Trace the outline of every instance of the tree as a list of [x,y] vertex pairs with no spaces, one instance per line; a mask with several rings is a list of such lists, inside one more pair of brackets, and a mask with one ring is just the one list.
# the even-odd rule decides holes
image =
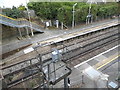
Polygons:
[[21,11],[22,11],[26,10],[25,6],[21,5],[17,8]]
[[[53,20],[53,21],[57,19],[61,22],[62,22],[67,25],[71,26],[72,20],[72,8],[75,2],[32,2],[28,3],[28,9],[33,9],[38,17],[42,18],[43,19],[49,20]],[[92,4],[91,7],[91,13],[93,16],[93,20],[97,20],[97,18],[107,18],[113,15],[116,15],[118,11],[118,7],[117,3],[109,3],[103,4],[105,3],[101,3],[99,4]],[[84,22],[86,21],[86,17],[88,14],[89,8],[89,4],[82,2],[80,2],[80,4],[79,2],[75,8],[75,22],[79,24],[79,23]]]
[[14,6],[13,5],[12,9],[10,8],[6,8],[2,10],[4,12],[2,13],[9,17],[14,18],[21,18],[25,15],[22,13],[23,12],[19,10],[19,9]]

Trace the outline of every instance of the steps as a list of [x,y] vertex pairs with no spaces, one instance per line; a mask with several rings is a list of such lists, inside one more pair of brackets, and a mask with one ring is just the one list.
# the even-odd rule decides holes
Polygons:
[[14,19],[1,14],[0,15],[0,23],[11,27],[23,28],[24,27],[32,28],[34,30],[39,32],[43,32],[41,28],[38,24],[31,22],[25,19]]

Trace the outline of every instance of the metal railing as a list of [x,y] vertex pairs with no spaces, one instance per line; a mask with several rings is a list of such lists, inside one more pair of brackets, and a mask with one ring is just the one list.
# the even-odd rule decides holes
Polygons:
[[33,22],[31,22],[25,19],[14,19],[1,14],[0,15],[0,23],[8,26],[20,28],[26,27],[34,29],[35,31],[44,32],[40,29],[42,28],[37,24]]

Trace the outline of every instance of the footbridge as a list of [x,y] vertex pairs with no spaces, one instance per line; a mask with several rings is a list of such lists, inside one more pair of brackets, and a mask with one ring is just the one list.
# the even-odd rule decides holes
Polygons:
[[31,22],[25,19],[15,19],[4,15],[0,14],[0,23],[11,27],[23,28],[27,28],[25,27],[30,28],[38,32],[43,32],[40,26],[40,25],[37,24],[33,22]]

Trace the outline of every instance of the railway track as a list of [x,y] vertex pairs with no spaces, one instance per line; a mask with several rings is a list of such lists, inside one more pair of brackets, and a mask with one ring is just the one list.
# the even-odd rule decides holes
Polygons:
[[[100,43],[100,40],[97,40],[95,41],[96,40],[92,40],[96,37],[96,38],[98,37],[100,39],[100,37],[103,35],[107,36],[108,40],[108,41],[105,42],[111,41],[108,39],[112,36],[115,37],[119,35],[113,36],[118,32],[114,31],[116,32],[113,31],[109,31],[111,32],[107,32],[101,35],[101,36],[99,34],[97,37],[96,36],[93,37],[88,39],[89,40],[94,41],[94,42],[90,43],[92,42],[88,42],[87,40],[85,40],[80,41],[75,43],[76,44],[72,43],[74,44],[69,44],[69,46],[64,47],[57,48],[63,51],[63,49],[65,49],[67,47],[67,49],[70,49],[66,52],[65,53],[69,52],[70,53],[71,53],[71,55],[69,54],[68,57],[70,55],[71,57],[68,58],[68,59],[72,57],[73,57],[72,53],[70,52],[74,52],[75,51],[76,53],[79,48],[82,54],[83,52],[81,51],[84,51],[84,47],[87,47],[89,51],[90,45],[91,44],[92,44],[92,48],[93,47],[93,43],[95,42],[98,43],[99,41]],[[17,66],[15,68],[17,69],[15,70],[16,72],[17,70],[19,71],[19,69],[21,69],[26,67],[24,66],[29,66],[30,64],[30,60],[29,59],[27,60],[23,60],[25,61],[18,62],[14,64],[14,63],[10,65],[7,66],[7,65],[4,66],[0,69],[5,70],[5,69],[8,70],[4,72],[8,72],[9,74],[10,70],[11,69],[7,69],[11,67],[12,68],[14,66],[19,64],[19,66],[23,66],[21,68]],[[48,58],[44,60],[47,60],[51,59],[50,53],[52,52],[47,52],[49,53],[43,54],[45,55],[43,56]],[[31,61],[35,63],[32,64],[35,64],[39,62],[37,59],[38,58],[32,58],[33,60]],[[105,41],[103,37],[101,39],[101,42],[103,42],[103,39]],[[26,62],[28,65],[25,65]],[[96,44],[94,47],[97,46]],[[12,71],[14,72],[14,70],[11,70]],[[7,74],[2,73],[5,75]],[[83,43],[86,42],[87,42],[88,43]],[[82,43],[82,48],[81,46]],[[63,54],[65,55],[67,54]],[[112,35],[111,33],[112,32]],[[110,35],[107,35],[108,34]],[[77,47],[78,46],[80,47]],[[50,57],[47,57],[48,56]],[[18,69],[17,68],[20,68]]]
[[[119,33],[117,29],[119,28],[114,28],[107,30],[103,29],[103,33],[101,30],[95,32],[99,32],[95,34],[94,32],[88,33],[83,36],[82,35],[78,37],[73,37],[76,39],[70,40],[72,39],[68,39],[71,41],[65,41],[64,43],[64,41],[57,43],[59,44],[53,44],[49,46],[53,48],[57,48],[62,51],[63,51],[63,58],[62,58],[66,63],[70,64],[71,61],[75,62],[75,58],[77,61],[78,59],[79,58],[86,55],[90,53],[98,50],[101,49],[101,48],[111,44],[114,42],[117,42],[119,39]],[[36,58],[35,58],[36,57],[36,53],[36,51],[34,54],[30,53],[32,54],[30,55],[35,55],[34,58],[29,59],[24,59],[22,60],[18,59],[18,63],[16,59],[13,60],[15,61],[11,61],[15,63],[10,63],[8,62],[0,68],[2,69],[4,78],[6,79],[10,76],[14,76],[20,73],[21,72],[25,72],[24,70],[25,68],[29,68],[30,66],[35,67],[35,66],[40,64],[39,63],[38,57]],[[47,52],[42,53],[42,59],[45,61],[51,60],[51,51],[47,51]],[[9,83],[8,84],[8,85],[12,85],[14,81],[14,83],[14,84],[18,82],[21,82],[21,79],[18,79],[20,80],[13,81]],[[32,74],[29,75],[25,77],[21,77],[24,78],[29,78]],[[85,59],[81,61],[79,59],[79,62],[83,62],[85,60],[87,59]],[[40,52],[40,50],[37,51]],[[31,64],[32,62],[32,66]],[[65,44],[67,45],[64,45]],[[69,57],[66,57],[67,56]]]
[[[115,20],[102,24],[94,26],[95,27],[86,28],[80,31],[67,34],[62,35],[57,37],[48,39],[49,40],[42,41],[35,43],[31,44],[33,43],[27,42],[28,41],[24,42],[28,45],[24,45],[26,46],[29,45],[27,46],[31,45],[32,47],[36,47],[35,46],[40,44],[40,45],[44,46],[53,44],[59,42],[63,41],[67,39],[69,39],[80,36],[81,35],[82,35],[93,32],[98,31],[100,31],[102,29],[106,29],[111,27],[118,26],[119,25],[118,20]],[[10,45],[5,45],[7,46],[2,46],[2,48],[4,48],[3,52],[2,52],[4,56],[3,59],[4,59],[9,56],[9,53],[11,55],[18,52],[18,49],[21,49],[17,47],[17,48],[16,50],[15,48],[16,46],[12,45],[14,47],[14,53],[13,50],[9,50],[13,48],[10,48]],[[18,45],[20,43],[17,43],[17,45],[18,47],[19,45],[22,49],[24,46],[22,47],[23,44]],[[27,43],[31,43],[29,44]],[[8,52],[5,52],[6,51]]]
[[[93,49],[88,50],[88,52],[85,52],[81,54],[75,56],[69,59],[69,62],[67,59],[66,63],[69,64],[70,64],[71,61],[74,62],[74,60],[78,60],[78,58],[80,58],[85,55],[89,55],[87,54],[95,51],[101,49],[101,48],[106,46],[109,45],[114,42],[114,43],[119,41],[117,40],[119,39],[115,39],[109,42],[110,43],[105,43],[100,46]],[[31,76],[31,75],[35,76],[33,75],[37,75],[36,72],[34,73],[30,75],[26,76],[28,77],[24,77],[25,79],[26,80],[21,81],[21,79],[20,79],[16,81],[14,81],[14,86],[16,82],[17,83],[20,82],[21,83],[27,80],[26,78],[30,78]],[[12,86],[13,82],[8,85]],[[22,78],[23,78],[23,77],[22,77]]]
[[[85,46],[79,47],[70,51],[66,52],[66,55],[65,54],[63,55],[68,56],[69,57],[64,60],[70,60],[70,58],[75,56],[76,58],[76,55],[80,54],[84,54],[82,53],[89,51],[91,49],[95,49],[93,48],[102,46],[102,42],[103,44],[108,43],[111,41],[118,39],[120,34],[116,34],[116,36],[113,35],[108,37],[104,39],[98,40],[98,41],[87,44],[83,45]],[[75,52],[77,53],[74,53]],[[67,54],[68,54],[69,55],[67,55]]]
[[[111,40],[110,41],[109,43],[105,43],[100,46],[95,48],[94,46],[94,49],[87,50],[88,52],[89,53],[101,48],[102,47],[110,44],[116,41],[117,40],[119,39],[118,38]],[[85,52],[83,53],[78,55],[71,58],[72,59],[69,58],[70,61],[72,61],[80,57],[82,56],[80,55],[84,55],[88,53]],[[3,77],[6,77],[14,74],[15,72],[12,72],[14,73],[9,74]],[[23,69],[16,71],[17,74],[18,73],[20,72],[25,69]],[[29,76],[31,76],[30,74]],[[67,63],[68,63],[68,62],[67,61]],[[23,78],[23,77],[22,76],[22,78]],[[27,76],[27,78],[28,78],[28,77]]]
[[66,61],[67,65],[71,68],[72,68],[76,65],[85,61],[86,60],[87,60],[103,52],[117,45],[118,45],[118,43],[120,40],[120,39],[115,39],[113,40],[98,47],[88,50],[88,51],[81,54],[79,54],[74,57],[73,57]]
[[[94,37],[96,39],[98,37],[98,40],[99,38],[104,37],[104,34],[106,36],[107,35],[109,36],[109,34],[113,34],[119,32],[116,30],[117,28],[114,28],[114,30],[103,31],[102,33],[101,32],[98,32],[98,33],[96,32],[97,34],[95,34],[95,32],[93,33],[86,34],[86,36],[82,36],[75,40],[73,40],[72,41],[70,40],[71,41],[63,42],[66,47],[70,47],[71,48],[71,47],[76,47],[76,45],[75,44],[81,43],[91,39],[92,41],[89,41],[89,42],[92,42],[96,40],[93,40]],[[18,54],[19,54],[19,56],[16,56],[15,55],[10,58],[8,58],[8,60],[4,60],[3,63],[2,67],[8,67],[25,61],[27,57],[28,59],[35,58],[36,55],[36,52],[31,52],[30,54],[26,55],[25,54],[21,55],[21,53],[23,53],[23,52],[19,52]],[[61,45],[58,45],[56,46],[56,45],[55,46],[54,45],[49,46],[46,48],[46,47],[39,47],[37,49],[38,52],[41,52],[41,53],[43,56],[42,56],[42,60],[46,60],[47,58],[50,58],[50,56],[49,53],[51,53],[51,50],[50,50],[52,46],[54,46],[55,48],[61,49],[64,48],[61,42]],[[83,44],[85,43],[82,44],[80,46],[82,46],[82,45],[84,46]],[[101,33],[101,34],[98,34],[98,33]],[[19,59],[20,57],[21,59]],[[26,57],[24,58],[24,57]],[[94,34],[95,34],[95,35]],[[71,46],[71,47],[70,47]],[[21,57],[22,57],[22,58]],[[47,57],[47,58],[46,58]],[[4,64],[5,64],[5,65]]]

